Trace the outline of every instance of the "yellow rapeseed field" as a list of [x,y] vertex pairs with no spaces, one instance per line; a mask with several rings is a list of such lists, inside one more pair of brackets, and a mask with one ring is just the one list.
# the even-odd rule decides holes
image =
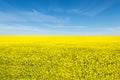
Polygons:
[[0,80],[120,80],[120,36],[0,36]]

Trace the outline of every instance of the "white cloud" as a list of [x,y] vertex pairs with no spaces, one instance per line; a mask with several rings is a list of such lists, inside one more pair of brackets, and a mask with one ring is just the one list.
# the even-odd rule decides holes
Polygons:
[[84,32],[88,32],[88,35],[120,35],[120,27],[100,27],[98,28],[92,28],[87,31]]
[[84,15],[90,16],[94,16],[108,9],[111,5],[112,4],[108,4],[104,5],[98,6],[90,10],[83,12]]
[[69,29],[67,30],[74,29],[85,29],[89,27],[87,26],[75,26],[65,25],[53,24],[55,25],[49,24],[45,24],[43,25],[49,28],[60,29]]
[[110,34],[113,35],[120,35],[120,26],[116,26],[118,27],[111,27],[105,28],[105,31]]
[[0,11],[0,22],[12,22],[13,21],[18,22],[23,21],[21,22],[27,21],[22,17],[18,16],[17,14],[4,12]]
[[64,9],[56,7],[54,8],[49,8],[47,9],[53,11],[58,12],[64,12]]
[[81,14],[83,11],[79,9],[75,8],[77,9],[70,9],[66,11],[69,13]]
[[52,16],[48,14],[44,14],[38,11],[33,9],[32,11],[19,11],[19,13],[12,13],[8,12],[10,13],[6,12],[0,11],[0,22],[30,22],[28,21],[33,22],[38,22],[36,23],[44,22],[53,23],[62,24],[68,21],[70,19],[66,18],[60,18],[53,16]]
[[[43,27],[43,28],[35,26],[29,26],[18,24],[6,25],[8,24],[0,24],[0,34],[45,34],[50,35],[65,34],[73,34],[78,33],[78,30],[81,31],[86,27],[80,26],[71,26],[57,25],[52,25],[54,26],[50,25],[45,25],[48,27],[46,28]],[[51,26],[52,26],[52,28],[48,28]]]
[[115,1],[113,0],[104,0],[102,3],[96,0],[97,1],[90,1],[89,5],[85,5],[89,3],[87,2],[86,2],[78,7],[74,8],[76,7],[72,8],[74,7],[69,8],[65,8],[65,9],[58,7],[50,8],[49,10],[55,11],[55,12],[68,13],[80,14],[88,16],[94,16],[100,14],[102,12],[103,12],[115,4]]
[[[83,10],[83,14],[89,16],[94,16],[99,14],[103,12],[115,4],[115,1],[113,0],[105,0],[101,3],[102,2],[98,3],[100,2],[96,0],[94,4],[94,2],[91,2],[91,4],[87,6],[89,7]],[[92,6],[91,7],[91,5],[92,5]]]
[[83,12],[78,8],[76,8],[66,9],[66,10],[62,8],[58,8],[54,7],[56,8],[51,8],[47,9],[55,12],[64,13],[70,13],[79,14]]
[[[120,35],[120,27],[116,27],[100,28],[89,28],[86,26],[71,26],[57,25],[52,27],[54,28],[42,28],[35,26],[29,26],[17,24],[10,25],[4,24],[0,24],[0,34],[35,34],[40,35],[38,34],[55,35]],[[51,26],[53,25],[48,25]]]
[[19,25],[15,24],[17,25],[13,24],[15,25],[0,25],[0,29],[2,30],[6,29],[7,30],[23,30],[28,31],[26,30],[35,31],[39,31],[39,29],[34,27],[29,26]]
[[40,28],[33,26],[28,26],[17,24],[10,25],[0,24],[0,34],[46,34],[50,32],[50,30],[42,28]]
[[23,12],[23,16],[24,15],[29,19],[32,21],[39,22],[43,22],[56,23],[62,23],[66,22],[67,18],[57,18],[57,17],[45,14],[42,13],[38,11],[33,9],[32,11]]

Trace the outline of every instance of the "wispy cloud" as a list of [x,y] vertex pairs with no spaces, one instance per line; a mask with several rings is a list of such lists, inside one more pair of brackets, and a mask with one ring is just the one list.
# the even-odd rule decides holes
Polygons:
[[[105,28],[107,27],[103,28],[104,27],[98,28],[88,28],[88,26],[71,26],[57,25],[45,25],[45,27],[47,26],[47,28],[42,27],[32,26],[27,25],[15,24],[10,25],[8,24],[0,24],[0,34],[40,34],[55,35],[120,35],[120,27],[109,27]],[[52,28],[48,28],[51,26],[53,26]]]
[[23,30],[28,31],[26,30],[33,31],[39,31],[39,28],[28,26],[21,25],[17,24],[9,25],[3,24],[1,25],[0,23],[0,29],[2,30],[6,29],[7,30]]
[[19,14],[17,14],[13,12],[12,13],[8,12],[0,11],[0,22],[15,22],[13,21],[18,22],[40,22],[53,23],[62,24],[68,21],[70,19],[66,18],[60,18],[50,15],[42,13],[34,9],[31,11],[19,11]]
[[66,11],[69,13],[80,14],[84,12],[78,8],[79,9],[75,8],[74,9],[70,9]]
[[[93,0],[93,1],[97,1],[95,2],[93,4],[91,0],[91,5],[87,5],[82,4],[82,8],[80,4],[80,6],[75,7],[75,5],[71,6],[72,7],[68,7],[65,4],[66,8],[62,8],[59,6],[54,7],[50,8],[47,9],[46,13],[42,12],[38,9],[27,10],[26,8],[25,10],[17,9],[17,8],[2,0],[2,4],[4,4],[4,7],[2,8],[7,7],[5,8],[9,10],[1,10],[0,13],[0,34],[67,34],[88,35],[119,35],[120,33],[120,27],[91,27],[95,25],[94,24],[87,25],[90,22],[87,22],[88,20],[85,22],[84,21],[85,21],[84,17],[80,20],[79,17],[75,17],[77,20],[77,22],[74,18],[73,20],[69,18],[70,17],[74,17],[73,15],[71,16],[71,14],[78,15],[80,14],[88,16],[94,16],[99,14],[110,8],[114,3],[114,0],[104,0],[105,2],[98,4],[97,0]],[[52,11],[57,12],[62,14],[58,15],[56,14],[58,13],[54,13],[55,15],[50,11]],[[82,19],[84,20],[83,21],[83,23],[82,22]],[[68,17],[67,16],[65,15],[68,15]],[[81,21],[80,23],[78,22]],[[86,4],[86,2],[84,3]],[[95,3],[97,2],[97,4]],[[102,25],[104,25],[103,23]],[[85,24],[85,25],[82,24]],[[75,26],[76,25],[78,26]]]
[[115,27],[110,27],[106,26],[106,27],[92,28],[85,31],[83,31],[87,33],[88,31],[88,35],[120,35],[120,27],[119,26],[117,27],[113,26]]
[[[75,29],[73,30],[78,29],[85,29],[89,27],[87,26],[75,26],[71,25],[73,26],[69,25],[65,25],[53,24],[46,24],[42,25],[48,27],[46,28],[59,29],[69,29],[67,30]],[[51,26],[52,26],[52,27],[51,28]]]
[[[46,25],[42,26],[43,27],[25,25],[21,24],[23,25],[19,24],[10,24],[12,25],[6,24],[0,24],[0,34],[45,34],[50,35],[65,34],[72,34],[81,33],[82,35],[82,31],[87,28],[83,27],[85,26],[70,26],[58,25],[48,25],[50,24]],[[52,28],[50,27],[52,26]]]
[[[22,33],[22,34],[27,32],[30,33],[30,32],[32,33],[36,33],[40,34],[44,33],[46,34],[47,32],[51,32],[53,28],[58,29],[58,27],[62,27],[59,25],[64,25],[64,23],[66,23],[70,20],[67,18],[59,18],[51,15],[45,14],[42,13],[34,9],[31,11],[19,11],[19,14],[17,14],[13,12],[11,13],[12,12],[8,12],[0,11],[0,33],[16,33],[16,34],[20,32]],[[4,26],[3,24],[4,22]],[[7,24],[9,25],[6,25]]]
[[109,27],[105,28],[105,30],[108,34],[115,35],[120,35],[120,26],[116,26],[118,27]]
[[56,23],[63,23],[67,21],[69,19],[67,18],[57,18],[57,17],[46,14],[44,14],[34,9],[32,11],[24,12],[23,11],[23,15],[24,15],[32,21],[39,22],[43,22]]
[[53,7],[55,8],[50,7],[49,9],[48,7],[48,10],[56,12],[64,12],[64,9],[63,8]]
[[35,27],[36,26],[29,26],[18,24],[7,25],[5,24],[0,24],[0,34],[47,34],[51,33],[51,31],[47,29]]
[[23,18],[25,17],[21,17],[17,15],[18,14],[4,12],[0,11],[0,22],[15,22],[13,21],[17,22],[21,22],[22,20],[22,22],[27,21]]
[[114,0],[107,0],[103,2],[104,3],[98,4],[98,3],[94,5],[95,6],[91,8],[90,6],[88,10],[87,9],[82,13],[88,16],[94,16],[98,14],[103,12],[109,8],[113,5],[114,5]]
[[60,13],[68,13],[79,14],[83,12],[78,8],[65,9],[58,7],[60,8],[56,7],[53,7],[55,8],[49,8],[48,10]]
[[72,13],[76,14],[80,14],[88,16],[94,16],[99,14],[103,12],[108,9],[115,4],[115,1],[113,0],[105,0],[101,3],[99,3],[99,0],[98,1],[96,0],[97,1],[92,1],[88,4],[90,5],[85,5],[89,3],[87,2],[83,4],[78,7],[74,8],[69,8],[65,9],[58,7],[51,8],[50,10],[57,12],[64,13],[70,13],[74,14]]

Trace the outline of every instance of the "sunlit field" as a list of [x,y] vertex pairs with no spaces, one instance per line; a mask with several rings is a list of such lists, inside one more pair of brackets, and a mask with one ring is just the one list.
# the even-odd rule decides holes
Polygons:
[[120,36],[0,36],[0,80],[120,80]]

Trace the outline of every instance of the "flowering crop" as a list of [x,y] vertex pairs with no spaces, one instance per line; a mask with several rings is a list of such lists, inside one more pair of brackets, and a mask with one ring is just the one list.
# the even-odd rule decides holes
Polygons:
[[0,36],[0,80],[119,80],[120,78],[120,37],[108,37],[103,39],[103,37],[88,37],[82,38],[85,36],[81,37],[60,37],[44,37],[46,36],[38,37],[21,37],[11,36],[11,39],[8,35],[7,37],[2,36],[1,38]]

